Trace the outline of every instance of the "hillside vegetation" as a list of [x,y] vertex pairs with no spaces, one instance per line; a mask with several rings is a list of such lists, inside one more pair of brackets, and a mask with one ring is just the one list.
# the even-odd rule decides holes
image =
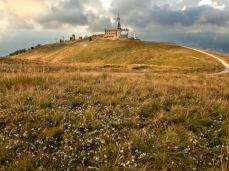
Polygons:
[[87,39],[70,41],[63,43],[52,44],[46,45],[41,46],[27,52],[19,55],[13,58],[28,59],[34,59],[54,63],[77,63],[94,65],[112,65],[126,67],[130,67],[135,65],[151,67],[158,66],[187,69],[187,70],[198,71],[216,72],[223,69],[222,65],[217,61],[208,56],[201,53],[190,50],[178,45],[171,43],[147,42],[141,41],[137,41],[126,39],[106,39],[93,37],[92,42]]
[[[48,170],[61,171],[67,170],[72,171],[76,170],[91,171],[178,171],[225,171],[229,170],[229,83],[228,74],[220,75],[209,75],[224,69],[217,61],[202,54],[171,43],[158,43],[124,40],[94,39],[91,43],[87,40],[69,42],[62,44],[43,45],[25,53],[14,57],[0,58],[0,170],[17,170],[21,171],[28,170]],[[228,55],[222,54],[216,54],[221,55],[224,59],[228,59]]]
[[111,170],[157,170],[161,171],[168,170],[207,170],[224,171],[228,170],[229,144],[229,134],[228,130],[229,120],[228,107],[229,91],[228,86],[229,82],[226,76],[222,77],[204,75],[180,74],[125,72],[120,73],[112,72],[78,71],[72,72],[61,70],[54,73],[42,72],[17,73],[5,72],[0,72],[0,164],[0,170],[47,170],[100,170],[104,171]]

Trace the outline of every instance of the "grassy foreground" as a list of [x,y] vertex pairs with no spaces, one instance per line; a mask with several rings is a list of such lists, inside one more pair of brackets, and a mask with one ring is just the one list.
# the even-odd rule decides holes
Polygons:
[[0,81],[0,170],[100,170],[104,171],[113,170],[154,170],[165,171],[196,170],[225,171],[229,169],[229,103],[229,84],[228,75],[216,76],[198,73],[192,74],[186,74],[166,71],[158,72],[151,71],[146,73],[137,70],[119,69],[121,70],[104,69],[87,70],[78,68],[74,70],[67,67],[58,68],[47,64],[18,62],[14,64],[6,62],[1,66]]

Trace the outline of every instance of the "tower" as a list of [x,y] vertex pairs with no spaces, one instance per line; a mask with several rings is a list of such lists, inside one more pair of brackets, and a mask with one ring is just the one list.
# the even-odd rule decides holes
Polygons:
[[119,14],[118,13],[117,24],[117,30],[121,30],[121,27]]
[[75,35],[73,33],[72,38],[72,40],[75,40]]
[[116,25],[115,29],[104,29],[104,34],[105,32],[104,37],[107,38],[128,38],[128,33],[129,29],[126,28],[122,29],[119,15],[118,13],[117,21],[117,25]]
[[135,30],[134,28],[134,39],[136,39],[136,35]]

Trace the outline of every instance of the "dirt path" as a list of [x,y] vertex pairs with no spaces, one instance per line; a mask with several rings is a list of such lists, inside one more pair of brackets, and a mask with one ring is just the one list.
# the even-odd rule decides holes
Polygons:
[[215,56],[209,53],[196,49],[185,46],[183,47],[196,51],[200,52],[207,55],[216,59],[224,65],[225,69],[222,71],[218,73],[213,74],[215,75],[216,74],[220,74],[229,73],[229,64],[228,64],[224,61],[218,57]]

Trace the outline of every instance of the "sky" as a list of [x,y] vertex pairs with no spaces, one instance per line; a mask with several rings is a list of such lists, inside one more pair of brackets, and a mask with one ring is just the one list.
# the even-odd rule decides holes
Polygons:
[[63,39],[68,40],[73,33],[77,37],[85,35],[89,36],[93,34],[98,34],[103,33],[104,29],[115,28],[118,13],[121,19],[121,27],[130,29],[129,36],[133,36],[135,29],[137,37],[143,40],[156,41],[169,41],[197,47],[207,45],[203,48],[215,49],[219,51],[226,52],[224,47],[229,47],[229,0],[19,0],[0,0],[0,56],[4,56],[16,50],[26,48],[40,44],[54,43],[58,40]]

